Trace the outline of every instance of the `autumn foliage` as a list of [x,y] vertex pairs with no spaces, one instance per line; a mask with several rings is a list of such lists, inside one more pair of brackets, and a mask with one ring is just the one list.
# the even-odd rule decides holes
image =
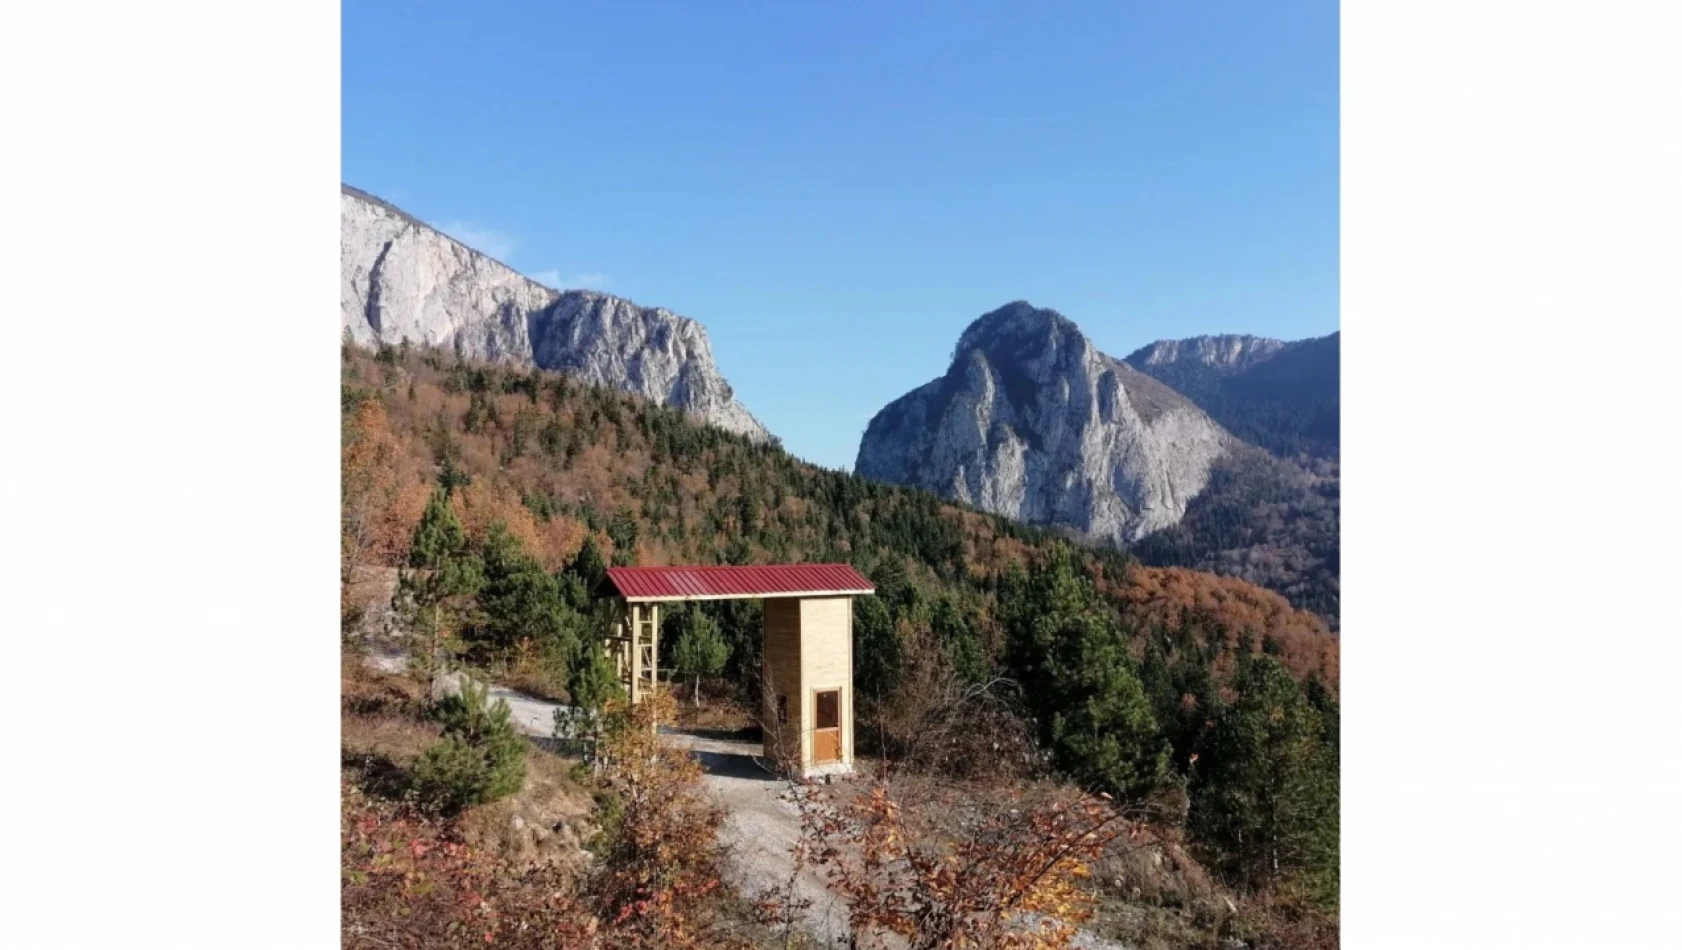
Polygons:
[[879,781],[861,790],[805,785],[794,790],[802,818],[804,858],[825,875],[832,890],[845,897],[854,946],[869,948],[907,947],[911,950],[977,950],[1066,947],[1093,912],[1093,898],[1082,882],[1094,861],[1130,827],[1107,797],[1064,795],[1040,801],[968,803],[959,821],[930,821],[902,800],[904,789]]
[[1280,595],[1240,579],[1180,568],[1160,568],[1134,565],[1122,581],[1099,585],[1099,590],[1115,599],[1128,619],[1145,628],[1172,632],[1194,631],[1204,638],[1218,637],[1222,648],[1234,651],[1245,641],[1276,651],[1281,661],[1301,679],[1316,674],[1329,684],[1337,684],[1339,672],[1339,642],[1321,618],[1294,607]]
[[600,754],[605,766],[605,788],[613,821],[604,836],[603,867],[591,888],[620,947],[706,948],[731,945],[720,931],[716,910],[708,899],[722,888],[723,853],[716,840],[724,814],[705,792],[698,764],[686,753],[660,742],[655,723],[672,720],[673,710],[669,694],[658,690],[650,699],[629,708],[620,699],[610,702],[607,727]]

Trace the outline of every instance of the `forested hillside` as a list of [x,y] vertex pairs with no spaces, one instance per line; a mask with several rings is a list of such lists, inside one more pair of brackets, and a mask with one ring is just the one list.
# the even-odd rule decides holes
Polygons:
[[[979,617],[1004,571],[1062,543],[1053,532],[979,512],[922,491],[886,485],[804,463],[781,450],[690,421],[683,413],[600,387],[578,385],[562,374],[455,363],[453,356],[388,348],[377,354],[346,347],[342,399],[346,415],[347,467],[361,464],[363,454],[380,459],[358,499],[357,564],[399,565],[434,486],[446,486],[471,538],[482,539],[496,521],[546,570],[558,570],[574,559],[588,537],[614,563],[744,563],[842,561],[889,580],[904,573],[908,587]],[[1321,670],[1337,646],[1317,617],[1290,608],[1273,592],[1189,571],[1183,575],[1209,591],[1243,591],[1190,603],[1170,622],[1216,635],[1234,625],[1238,600],[1267,606],[1275,628],[1247,627],[1257,644],[1273,639],[1299,677]],[[1097,578],[1150,578],[1155,572],[1108,548],[1074,546],[1082,572]],[[1110,606],[1130,617],[1146,606],[1117,595]]]
[[[462,363],[443,353],[388,346],[374,353],[346,344],[342,355],[344,584],[369,567],[407,567],[404,604],[411,617],[450,637],[467,660],[519,677],[530,688],[562,696],[592,675],[598,626],[587,594],[605,564],[851,562],[877,583],[878,595],[855,602],[855,682],[859,693],[860,751],[893,754],[910,738],[895,731],[898,711],[924,700],[934,669],[973,685],[1001,678],[1017,686],[1012,702],[1057,771],[1085,785],[1130,798],[1183,788],[1185,828],[1210,864],[1237,888],[1296,888],[1326,905],[1336,901],[1338,643],[1321,619],[1246,581],[1187,570],[1143,566],[1117,551],[1087,547],[911,489],[889,486],[803,463],[777,448],[691,421],[681,412],[553,373]],[[752,697],[760,639],[757,602],[723,602],[670,612],[674,635],[701,614],[720,630],[722,677]],[[358,622],[347,596],[347,627]]]
[[1300,465],[1243,445],[1212,466],[1209,485],[1189,504],[1182,522],[1147,536],[1131,549],[1143,563],[1186,567],[1239,578],[1284,594],[1291,603],[1326,618],[1334,631],[1338,626],[1340,599],[1340,485],[1337,460],[1304,458]]

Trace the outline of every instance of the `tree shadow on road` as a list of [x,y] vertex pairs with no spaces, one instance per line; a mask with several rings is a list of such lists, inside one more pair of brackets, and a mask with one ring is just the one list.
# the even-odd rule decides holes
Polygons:
[[692,751],[691,755],[707,774],[719,777],[773,783],[782,781],[781,777],[763,765],[758,757],[743,753],[727,753],[704,751]]

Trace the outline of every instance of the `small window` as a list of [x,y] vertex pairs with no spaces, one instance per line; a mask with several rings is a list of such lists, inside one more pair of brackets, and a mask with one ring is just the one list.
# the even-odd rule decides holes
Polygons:
[[815,729],[835,729],[840,727],[840,716],[839,691],[824,691],[816,694],[816,704]]
[[777,721],[781,724],[786,724],[788,721],[788,697],[785,695],[778,695],[776,703]]

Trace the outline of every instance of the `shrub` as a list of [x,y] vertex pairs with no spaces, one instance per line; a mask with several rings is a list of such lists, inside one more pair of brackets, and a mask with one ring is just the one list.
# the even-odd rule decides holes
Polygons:
[[685,751],[662,744],[654,724],[673,718],[670,694],[659,691],[632,708],[616,700],[608,704],[602,749],[605,768],[598,814],[604,831],[596,843],[603,864],[590,889],[603,915],[614,923],[608,946],[669,948],[737,945],[720,916],[716,893],[721,890],[725,856],[716,836],[725,816],[701,780],[701,767]]
[[446,697],[437,705],[437,714],[445,726],[442,739],[422,753],[413,770],[413,785],[419,801],[448,815],[517,792],[525,780],[525,743],[512,724],[508,704],[499,698],[494,704],[487,704],[488,687],[464,678],[460,693]]

